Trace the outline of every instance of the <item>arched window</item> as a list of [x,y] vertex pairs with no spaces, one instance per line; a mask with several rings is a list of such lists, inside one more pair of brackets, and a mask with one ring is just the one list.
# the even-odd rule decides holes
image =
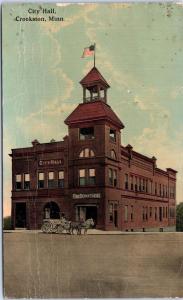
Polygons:
[[112,159],[116,159],[116,154],[114,150],[111,150],[110,152],[110,156]]
[[94,151],[92,149],[88,148],[84,148],[80,153],[79,157],[81,158],[85,158],[94,157]]

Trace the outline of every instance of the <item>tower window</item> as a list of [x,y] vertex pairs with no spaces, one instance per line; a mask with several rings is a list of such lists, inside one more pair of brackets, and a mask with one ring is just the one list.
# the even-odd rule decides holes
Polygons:
[[22,188],[22,184],[21,179],[21,177],[22,179],[21,174],[17,174],[16,177],[16,186],[15,184],[16,190],[18,190]]
[[88,184],[91,185],[95,185],[95,169],[89,169],[88,178]]
[[110,129],[110,141],[115,142],[116,142],[116,131],[112,129]]
[[89,127],[85,128],[80,128],[79,130],[79,134],[80,140],[85,140],[94,139],[94,127]]
[[24,174],[24,188],[25,190],[29,190],[30,188],[30,174]]
[[116,154],[114,150],[111,150],[110,155],[111,158],[116,160]]
[[96,181],[96,174],[95,169],[80,169],[79,172],[79,184],[80,186],[91,185],[95,185]]
[[63,188],[64,188],[64,171],[59,171],[58,176],[58,187]]
[[38,172],[38,188],[44,188],[44,173],[40,172],[39,174]]
[[82,150],[79,155],[80,158],[85,158],[94,157],[94,151],[93,150],[89,148],[86,148]]

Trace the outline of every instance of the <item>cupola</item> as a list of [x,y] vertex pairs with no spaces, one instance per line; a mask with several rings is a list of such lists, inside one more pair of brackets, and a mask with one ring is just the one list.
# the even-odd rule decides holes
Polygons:
[[93,67],[89,72],[80,82],[83,88],[83,103],[97,101],[102,101],[106,103],[107,103],[107,89],[110,87],[106,80],[104,78],[96,67]]

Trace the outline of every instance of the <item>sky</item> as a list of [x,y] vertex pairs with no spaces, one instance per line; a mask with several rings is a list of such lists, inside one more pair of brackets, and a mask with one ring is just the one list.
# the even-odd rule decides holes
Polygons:
[[170,167],[177,170],[177,203],[183,201],[183,61],[183,5],[178,2],[173,4],[169,3],[140,3],[82,4],[41,4],[42,8],[55,8],[56,15],[64,18],[63,22],[54,21],[40,22],[18,22],[14,20],[16,16],[29,17],[28,8],[41,9],[39,4],[3,4],[2,37],[3,56],[2,60],[3,78],[3,163],[4,215],[10,215],[11,209],[11,159],[8,155],[12,148],[26,147],[31,146],[31,141],[37,139],[41,142],[48,142],[52,139],[61,140],[68,133],[64,120],[82,100],[82,89],[79,82],[93,66],[93,58],[81,58],[84,48],[96,42],[96,65],[111,87],[108,93],[108,103],[121,119],[125,126],[122,132],[122,145],[131,144],[134,149],[150,157],[156,156],[158,167],[164,169]]

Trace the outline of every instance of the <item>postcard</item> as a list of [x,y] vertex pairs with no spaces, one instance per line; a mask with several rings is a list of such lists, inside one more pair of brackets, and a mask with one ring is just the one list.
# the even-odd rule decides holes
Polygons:
[[183,108],[183,39],[182,34],[183,6],[182,2],[172,3],[66,3],[3,3],[2,8],[2,47],[3,129],[3,188],[4,230],[3,234],[4,270],[4,297],[11,298],[145,298],[183,297],[182,275],[183,209],[183,134],[182,112]]

